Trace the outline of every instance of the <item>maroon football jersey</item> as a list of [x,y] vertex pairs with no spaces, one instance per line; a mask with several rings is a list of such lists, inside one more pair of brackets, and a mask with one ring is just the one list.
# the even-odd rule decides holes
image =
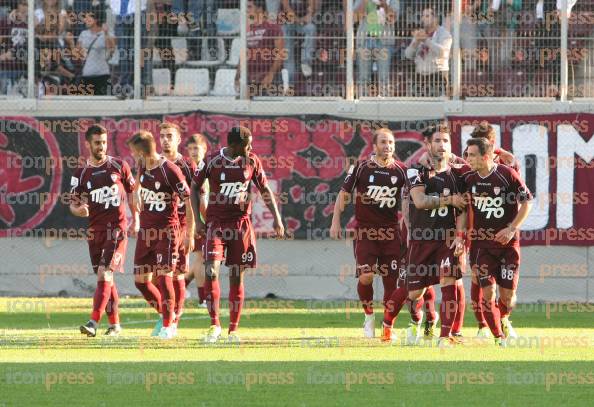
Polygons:
[[108,155],[106,160],[101,166],[93,166],[88,160],[84,167],[79,168],[71,178],[71,199],[78,200],[88,204],[89,210],[89,226],[90,230],[103,231],[116,228],[127,229],[125,201],[126,193],[133,192],[135,181],[127,163]]
[[504,246],[493,240],[495,234],[509,225],[518,213],[519,204],[531,200],[532,195],[516,171],[505,165],[495,164],[490,174],[483,178],[475,171],[469,172],[463,175],[464,187],[471,193],[472,199],[473,223],[471,233],[472,247],[497,248],[519,246],[518,233]]
[[[189,157],[183,157],[180,153],[177,157],[175,161],[172,161],[180,168],[188,186],[191,184],[193,175],[196,169],[196,165]],[[186,221],[186,211],[185,204],[183,200],[179,200],[178,205],[178,215],[181,225],[185,227]]]
[[[439,208],[429,209],[417,209],[411,196],[409,200],[409,210],[410,236],[411,240],[431,241],[453,239],[455,235],[456,223],[456,218],[460,215],[460,211],[451,206],[444,206]],[[407,170],[407,188],[412,189],[424,186],[426,195],[435,196],[441,195],[446,196],[462,192],[464,189],[460,178],[456,170],[449,166],[445,171],[436,172],[419,165]]]
[[188,197],[190,192],[184,176],[179,168],[173,163],[161,157],[159,165],[154,168],[149,170],[142,166],[139,171],[140,191],[141,197],[143,204],[143,208],[140,214],[140,228],[145,229],[152,228],[159,229],[179,224],[178,211],[178,202]]
[[372,158],[360,161],[355,165],[350,167],[341,189],[349,193],[355,193],[355,218],[357,226],[377,227],[386,226],[395,226],[398,222],[398,210],[400,205],[401,193],[406,184],[406,166],[401,162],[396,160],[388,166],[382,167]]
[[210,189],[206,217],[207,223],[213,221],[230,221],[239,220],[251,214],[252,199],[251,192],[251,182],[262,192],[268,183],[260,160],[254,153],[249,153],[248,157],[239,157],[232,159],[224,155],[222,148],[219,152],[211,154],[200,162],[193,178],[198,187],[202,187],[205,180],[208,179]]

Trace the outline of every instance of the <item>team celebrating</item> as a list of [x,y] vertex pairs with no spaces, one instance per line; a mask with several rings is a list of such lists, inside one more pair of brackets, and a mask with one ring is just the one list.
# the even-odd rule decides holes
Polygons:
[[[512,154],[494,146],[496,131],[485,121],[476,126],[461,158],[452,154],[450,131],[447,122],[429,126],[423,134],[426,151],[417,164],[408,166],[395,158],[395,139],[391,130],[384,128],[373,131],[373,153],[349,168],[335,203],[330,232],[331,238],[342,238],[341,216],[349,202],[353,202],[356,225],[353,239],[358,295],[365,315],[363,337],[375,338],[374,295],[373,283],[375,274],[382,275],[383,303],[382,342],[396,342],[393,324],[406,303],[411,317],[404,342],[411,346],[433,337],[440,320],[439,346],[447,347],[465,343],[461,333],[466,305],[462,278],[468,263],[471,271],[471,300],[480,338],[492,337],[500,347],[516,335],[509,318],[516,301],[520,260],[518,230],[530,212],[532,195],[518,173],[518,166]],[[193,133],[185,143],[187,158],[179,152],[183,134],[180,126],[166,121],[160,125],[158,141],[149,131],[138,131],[126,141],[135,162],[134,175],[126,161],[107,155],[107,129],[97,124],[88,127],[85,137],[89,160],[72,175],[70,211],[76,216],[89,218],[89,252],[97,283],[90,320],[79,328],[81,333],[94,338],[104,312],[110,321],[105,335],[120,335],[118,296],[114,274],[123,270],[128,235],[137,238],[134,259],[134,283],[144,298],[159,316],[152,335],[164,339],[175,338],[183,313],[187,285],[195,278],[200,303],[207,307],[211,323],[203,339],[206,343],[217,343],[222,333],[220,318],[220,277],[223,258],[229,272],[229,314],[228,341],[239,342],[238,329],[244,298],[243,275],[256,266],[256,237],[251,221],[253,187],[257,188],[274,219],[274,232],[279,239],[285,235],[284,225],[260,160],[252,151],[252,136],[249,128],[234,126],[227,135],[227,146],[208,154],[206,137]],[[441,305],[436,313],[434,285],[441,285]],[[426,314],[424,336],[421,329],[424,309]],[[126,203],[133,219],[128,226]]]

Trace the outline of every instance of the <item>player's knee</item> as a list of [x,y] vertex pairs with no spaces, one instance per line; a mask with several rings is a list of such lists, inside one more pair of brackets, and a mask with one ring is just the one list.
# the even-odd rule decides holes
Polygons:
[[219,273],[220,265],[215,264],[213,263],[207,262],[205,266],[205,276],[210,280],[214,280],[218,279]]
[[496,292],[493,285],[488,286],[484,287],[483,288],[483,296],[485,301],[493,301],[495,300]]
[[418,300],[422,297],[423,293],[423,290],[416,290],[414,291],[409,291],[408,296],[409,300],[414,301]]
[[364,273],[366,274],[361,274],[359,277],[359,282],[364,285],[369,285],[373,283],[373,279],[374,275],[373,273]]

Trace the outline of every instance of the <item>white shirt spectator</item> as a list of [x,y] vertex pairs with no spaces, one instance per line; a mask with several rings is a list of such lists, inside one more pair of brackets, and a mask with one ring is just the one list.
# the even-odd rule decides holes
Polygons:
[[449,71],[449,58],[452,41],[452,36],[443,26],[439,26],[433,34],[423,42],[415,44],[415,40],[411,42],[404,52],[407,59],[414,59],[416,67],[416,73],[426,75],[441,72]]

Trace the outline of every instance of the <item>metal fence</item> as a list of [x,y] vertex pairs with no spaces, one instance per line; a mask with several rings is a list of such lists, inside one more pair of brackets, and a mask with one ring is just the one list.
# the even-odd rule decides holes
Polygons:
[[399,98],[463,99],[468,98],[555,98],[561,100],[594,97],[593,53],[594,49],[594,0],[437,1],[417,2],[405,0],[55,0],[5,0],[0,8],[0,98],[46,98],[58,96],[102,96],[137,99],[192,96],[206,96],[242,99],[288,96],[329,99]]

